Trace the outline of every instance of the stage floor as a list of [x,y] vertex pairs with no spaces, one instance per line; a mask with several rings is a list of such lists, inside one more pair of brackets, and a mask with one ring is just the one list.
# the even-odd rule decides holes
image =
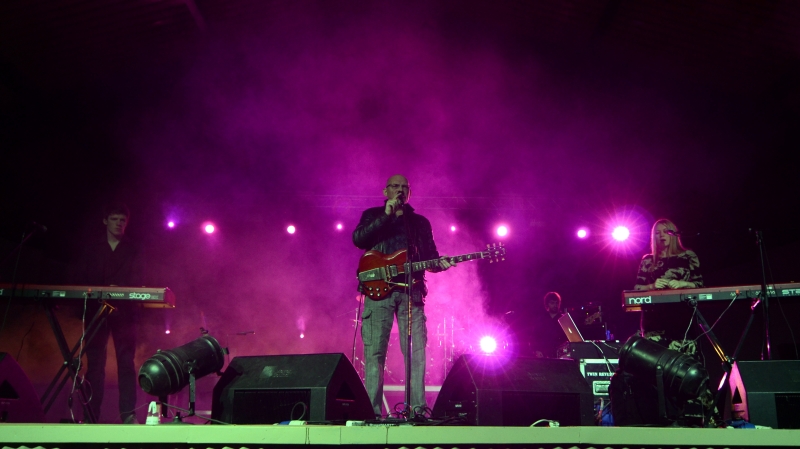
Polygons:
[[252,448],[299,446],[335,446],[369,448],[635,448],[643,447],[690,448],[787,447],[800,445],[800,430],[752,429],[709,429],[606,427],[476,427],[454,426],[378,426],[360,427],[305,425],[170,425],[36,424],[0,424],[0,444],[4,448],[42,447],[47,448],[195,448],[213,449],[234,448]]

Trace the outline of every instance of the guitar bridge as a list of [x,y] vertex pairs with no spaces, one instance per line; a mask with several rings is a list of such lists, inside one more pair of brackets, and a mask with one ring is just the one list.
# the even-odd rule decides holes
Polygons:
[[386,269],[386,282],[389,286],[394,287],[408,287],[408,283],[395,282],[390,279],[392,279],[403,273],[399,272],[397,265],[390,265],[385,267]]

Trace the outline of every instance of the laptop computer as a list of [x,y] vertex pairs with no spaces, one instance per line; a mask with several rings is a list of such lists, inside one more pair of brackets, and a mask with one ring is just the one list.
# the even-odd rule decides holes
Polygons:
[[584,340],[574,321],[569,313],[566,313],[560,317],[558,321],[569,342],[583,342]]

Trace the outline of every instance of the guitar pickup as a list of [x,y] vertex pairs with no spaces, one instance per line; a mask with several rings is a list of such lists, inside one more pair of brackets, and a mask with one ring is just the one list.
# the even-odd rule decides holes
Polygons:
[[391,265],[387,267],[389,277],[395,277],[399,275],[396,265]]
[[381,274],[382,269],[378,268],[373,269],[358,273],[358,280],[362,282],[372,281],[385,278]]

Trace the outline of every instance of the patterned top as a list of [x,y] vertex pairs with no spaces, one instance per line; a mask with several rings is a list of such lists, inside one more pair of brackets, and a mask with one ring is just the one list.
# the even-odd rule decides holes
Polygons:
[[703,288],[703,278],[699,268],[699,260],[696,254],[692,250],[688,250],[683,253],[659,259],[657,264],[654,263],[654,258],[653,254],[648,254],[643,257],[637,275],[636,284],[635,289],[647,289],[647,285],[654,283],[656,279],[663,278],[667,280],[677,280],[690,282],[694,283],[696,288]]

